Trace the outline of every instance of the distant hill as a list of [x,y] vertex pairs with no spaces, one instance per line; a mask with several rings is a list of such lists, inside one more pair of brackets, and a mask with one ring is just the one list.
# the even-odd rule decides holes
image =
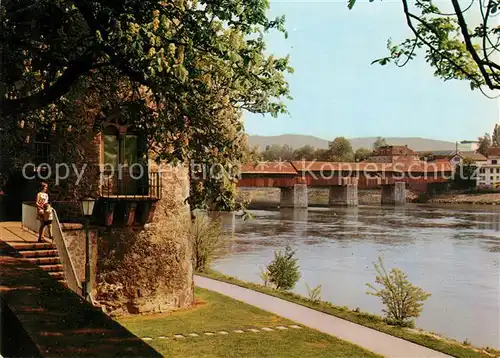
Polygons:
[[[263,150],[266,146],[275,144],[282,145],[286,144],[295,149],[308,145],[314,146],[316,148],[327,148],[329,141],[315,136],[290,134],[283,134],[285,135],[271,136],[248,135],[248,139],[250,146],[256,146]],[[455,149],[455,143],[451,142],[415,137],[387,137],[386,140],[389,145],[408,145],[408,147],[416,151],[447,150]],[[349,139],[354,150],[363,147],[371,149],[376,137],[365,137],[363,138],[351,138]]]

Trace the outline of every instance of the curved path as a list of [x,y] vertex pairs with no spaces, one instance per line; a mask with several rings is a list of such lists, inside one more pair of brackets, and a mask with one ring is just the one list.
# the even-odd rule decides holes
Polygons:
[[238,286],[195,275],[195,285],[230,297],[286,318],[306,326],[355,344],[373,352],[388,357],[410,357],[419,358],[450,357],[450,356],[393,336],[326,314],[300,305]]

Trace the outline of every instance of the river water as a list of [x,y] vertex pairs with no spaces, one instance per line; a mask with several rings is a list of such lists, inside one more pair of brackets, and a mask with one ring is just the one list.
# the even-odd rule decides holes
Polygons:
[[500,208],[469,206],[431,206],[409,204],[403,207],[361,206],[356,208],[312,208],[301,210],[251,211],[255,218],[249,221],[239,220],[236,225],[236,235],[230,246],[229,253],[215,262],[212,268],[247,281],[260,282],[259,273],[273,258],[275,250],[283,248],[289,243],[297,252],[302,277],[294,291],[307,296],[306,283],[310,286],[322,285],[322,299],[336,304],[382,315],[379,298],[366,294],[366,282],[373,282],[376,274],[372,263],[382,256],[387,269],[397,267],[407,273],[411,282],[433,294],[425,303],[423,313],[416,323],[418,327],[445,335],[462,341],[466,338],[476,345],[500,348]]

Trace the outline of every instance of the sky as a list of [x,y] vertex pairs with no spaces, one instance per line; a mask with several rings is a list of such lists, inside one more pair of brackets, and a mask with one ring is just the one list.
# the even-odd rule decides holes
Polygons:
[[294,100],[286,102],[291,115],[281,115],[278,119],[258,114],[245,113],[245,126],[247,133],[263,135],[296,134],[307,134],[330,140],[337,136],[354,137],[421,137],[452,141],[473,140],[487,132],[491,133],[494,126],[499,120],[499,102],[495,99],[488,99],[480,91],[471,91],[468,82],[458,81],[444,81],[434,77],[432,68],[426,64],[422,54],[402,68],[392,65],[370,65],[373,60],[387,55],[386,40],[392,38],[394,44],[410,36],[402,11],[400,2],[392,0],[370,3],[357,3],[353,10],[349,11],[344,0],[328,1],[293,1],[276,0],[271,2],[270,18],[285,14],[288,39],[277,33],[269,35],[267,42],[268,52],[281,56],[290,54],[291,64],[295,72],[287,77]]

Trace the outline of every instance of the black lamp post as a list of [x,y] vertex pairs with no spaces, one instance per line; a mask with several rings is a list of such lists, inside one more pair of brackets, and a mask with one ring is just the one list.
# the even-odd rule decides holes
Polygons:
[[85,267],[85,280],[82,288],[83,290],[83,295],[86,301],[91,302],[90,295],[90,251],[89,228],[89,220],[92,215],[95,203],[95,199],[87,197],[81,200],[82,209],[85,219],[86,246]]

